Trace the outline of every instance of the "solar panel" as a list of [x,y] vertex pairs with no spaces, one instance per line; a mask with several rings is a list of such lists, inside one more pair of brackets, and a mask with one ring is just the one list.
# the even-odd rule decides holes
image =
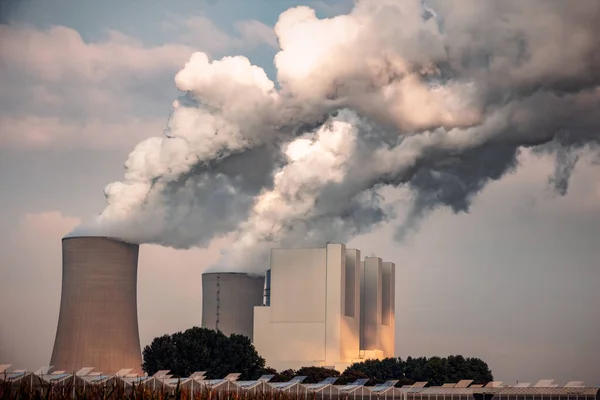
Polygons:
[[340,378],[338,377],[329,377],[318,383],[327,384],[333,384]]
[[530,386],[532,384],[530,383],[518,383],[513,387],[518,388],[526,388]]
[[427,387],[425,386],[429,383],[427,382],[416,382],[410,387],[415,388],[422,388]]
[[573,387],[585,387],[584,381],[568,381],[570,382],[566,383],[564,387],[572,388]]
[[369,380],[370,379],[358,379],[348,385],[353,386],[362,386],[366,384]]
[[10,369],[11,364],[4,364],[0,365],[0,373],[3,373],[8,370],[9,367]]
[[236,385],[237,386],[243,389],[247,389],[251,388],[260,384],[260,382],[258,381],[239,381],[235,382]]
[[283,382],[269,383],[270,386],[276,389],[281,390],[286,389],[293,386],[299,382],[294,382],[291,381],[287,382]]
[[386,390],[388,390],[396,385],[399,381],[400,380],[389,380],[381,384],[371,387],[370,390],[374,392],[382,392]]
[[[101,381],[109,379],[109,376],[103,375],[92,376],[92,375],[88,375],[88,381],[92,383],[96,383]],[[90,376],[92,377],[90,378],[89,378]]]
[[239,376],[240,378],[241,373],[230,373],[224,378],[225,380],[234,381],[238,380]]
[[467,388],[470,386],[473,381],[474,380],[461,380],[453,387],[458,388]]
[[542,387],[544,388],[551,387],[551,386],[554,382],[554,380],[552,379],[544,379],[539,381],[533,386],[538,388]]
[[199,372],[194,372],[191,376],[190,374],[190,378],[196,379],[197,378],[201,378],[201,376],[204,380],[204,376],[206,373],[206,371],[197,371]]
[[86,376],[95,368],[93,367],[85,367],[76,372],[76,375],[79,376]]
[[71,376],[71,374],[62,373],[60,374],[55,374],[47,375],[47,377],[51,380],[61,380],[63,379]]
[[487,388],[497,388],[502,386],[503,381],[493,381],[488,383],[484,386]]
[[289,381],[295,383],[300,383],[304,381],[307,377],[308,376],[296,376]]
[[158,370],[153,376],[153,377],[158,378],[163,378],[171,371],[169,370]]
[[263,375],[257,380],[263,382],[267,382],[271,380],[276,375]]
[[54,366],[45,366],[40,368],[33,373],[36,375],[43,375],[48,374],[48,373],[51,369]]
[[131,368],[127,369],[123,369],[119,370],[116,374],[116,376],[121,377],[123,377],[129,374],[132,370]]
[[363,386],[362,385],[358,385],[350,384],[340,387],[338,387],[338,390],[342,392],[351,392],[356,390]]
[[455,387],[456,383],[445,383],[440,387],[447,388],[451,388]]
[[474,384],[470,385],[470,388],[482,388],[485,386],[482,384]]
[[387,390],[391,387],[383,386],[374,386],[369,389],[373,392],[381,392],[385,390]]
[[305,388],[310,391],[318,391],[332,384],[333,383],[323,381],[323,382],[318,383],[314,384],[308,384],[304,385]]
[[3,379],[10,381],[12,381],[16,380],[25,376],[25,373],[21,372],[16,373],[14,372],[5,373],[1,375],[0,374],[0,378]]

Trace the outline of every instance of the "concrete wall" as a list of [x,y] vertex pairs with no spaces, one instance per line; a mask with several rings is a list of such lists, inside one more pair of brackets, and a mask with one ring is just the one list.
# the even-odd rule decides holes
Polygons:
[[361,332],[360,337],[361,343],[360,350],[381,350],[380,341],[380,329],[382,318],[382,299],[381,295],[382,279],[382,260],[377,257],[367,257],[362,264],[361,301]]
[[234,333],[253,338],[253,307],[263,303],[264,277],[239,273],[204,273],[202,277],[203,296],[202,313],[202,327],[210,329],[219,330],[228,336]]
[[384,357],[393,357],[395,354],[395,264],[391,262],[382,262],[382,323],[380,327],[380,336],[379,340],[381,349],[383,352]]
[[94,367],[96,371],[112,374],[123,368],[131,368],[136,372],[142,372],[141,367],[142,363],[138,327],[136,295],[137,285],[137,267],[139,246],[101,237],[74,237],[62,239],[63,272],[60,310],[56,336],[50,364],[57,370],[74,372],[84,367]]
[[360,349],[360,318],[361,314],[360,305],[360,290],[361,278],[360,251],[355,249],[346,249],[346,253],[345,272],[342,283],[344,304],[341,321],[341,335],[342,339],[341,350],[341,359],[354,360],[359,356],[357,349]]

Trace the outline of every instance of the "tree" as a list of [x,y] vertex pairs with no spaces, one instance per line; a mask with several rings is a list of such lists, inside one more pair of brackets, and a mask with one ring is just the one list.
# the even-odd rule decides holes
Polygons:
[[206,371],[207,378],[221,378],[229,373],[236,372],[241,373],[241,379],[256,379],[264,372],[265,360],[259,356],[249,339],[245,336],[233,334],[228,337],[220,332],[204,328],[194,327],[185,331],[155,338],[150,345],[145,347],[143,351],[143,370],[151,375],[162,369],[170,370],[173,375],[177,377],[188,376],[197,371]]
[[271,381],[272,382],[287,382],[291,380],[294,376],[299,375],[293,369],[289,369],[279,372],[271,368],[266,368],[264,373],[267,374],[271,374],[275,375]]
[[341,375],[337,370],[320,367],[303,367],[296,371],[296,375],[301,376],[308,376],[303,383],[316,383],[320,382],[325,379],[331,377],[337,377]]

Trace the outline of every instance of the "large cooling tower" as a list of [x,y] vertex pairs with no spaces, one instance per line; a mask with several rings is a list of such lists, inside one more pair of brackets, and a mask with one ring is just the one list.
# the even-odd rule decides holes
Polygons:
[[125,368],[130,368],[135,372],[141,372],[141,357],[137,313],[136,293],[138,256],[139,246],[101,237],[72,237],[62,239],[63,276],[59,319],[51,362],[55,370],[63,370],[73,372],[85,367],[94,367],[96,371],[111,374]]
[[204,273],[202,277],[203,296],[202,319],[202,327],[222,331],[225,335],[240,334],[252,339],[253,333],[253,324],[254,306],[262,306],[265,277],[240,273]]

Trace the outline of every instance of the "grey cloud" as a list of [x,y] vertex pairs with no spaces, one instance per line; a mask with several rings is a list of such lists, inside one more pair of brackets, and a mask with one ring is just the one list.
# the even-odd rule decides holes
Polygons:
[[[595,110],[600,106],[596,33],[599,25],[596,2],[584,0],[566,8],[560,2],[472,1],[458,5],[433,0],[426,11],[418,1],[359,1],[348,14],[320,21],[309,7],[295,7],[282,14],[274,29],[282,50],[275,57],[280,88],[243,56],[211,60],[203,53],[196,53],[176,77],[177,88],[188,93],[189,103],[182,98],[171,115],[167,137],[139,145],[130,156],[125,181],[107,188],[109,204],[101,216],[102,226],[120,226],[139,241],[149,241],[179,247],[207,244],[211,238],[235,231],[238,238],[225,262],[236,264],[235,258],[255,251],[257,260],[264,258],[264,250],[274,243],[310,243],[350,239],[395,216],[373,193],[387,186],[405,186],[414,192],[413,204],[399,230],[399,238],[436,207],[448,207],[455,212],[468,212],[472,200],[489,183],[516,169],[519,150],[556,142],[560,161],[553,182],[562,191],[576,163],[563,155],[562,147],[585,146],[599,142],[600,118]],[[235,167],[235,177],[204,167],[228,164],[225,160],[245,154],[243,166]],[[244,261],[244,268],[264,268],[264,263]],[[272,159],[251,149],[270,148]],[[258,173],[247,167],[260,162],[264,168]],[[566,35],[562,36],[555,29],[559,21]],[[131,215],[120,214],[120,210],[132,208]],[[147,224],[159,219],[161,224]]]

